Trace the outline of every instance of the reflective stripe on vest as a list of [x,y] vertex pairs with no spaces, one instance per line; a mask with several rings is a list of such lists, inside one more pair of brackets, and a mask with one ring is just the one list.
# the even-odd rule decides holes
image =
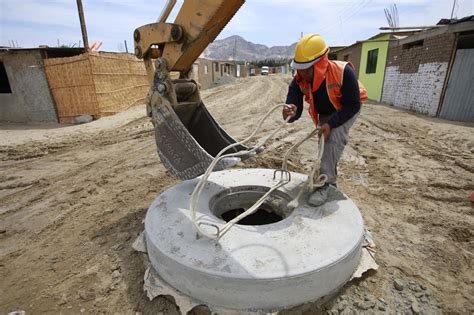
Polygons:
[[[341,101],[342,97],[342,92],[341,90],[343,82],[344,69],[347,64],[353,69],[354,69],[353,65],[349,62],[329,60],[328,64],[328,68],[326,72],[326,87],[329,99],[336,111],[340,111],[344,107]],[[318,114],[314,104],[313,93],[311,85],[305,81],[300,79],[298,74],[296,80],[301,91],[305,97],[305,101],[310,104],[309,109],[309,113],[317,127],[318,124]],[[359,80],[360,99],[362,103],[368,99],[365,89]]]

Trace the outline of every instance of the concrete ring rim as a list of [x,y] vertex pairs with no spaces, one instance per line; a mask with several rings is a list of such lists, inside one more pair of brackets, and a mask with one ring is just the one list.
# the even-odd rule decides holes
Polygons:
[[[291,212],[289,216],[280,221],[271,224],[255,226],[240,225],[236,225],[231,229],[234,229],[240,233],[243,233],[257,236],[270,227],[277,229],[283,227],[279,234],[286,234],[286,229],[285,224],[287,224],[293,219],[300,214],[298,211],[308,206],[306,200],[303,205],[296,208]],[[338,259],[332,261],[332,263],[324,265],[319,268],[309,270],[311,271],[299,273],[296,277],[302,274],[309,274],[317,270],[321,270],[345,259],[354,249],[359,247],[363,239],[364,231],[362,228],[359,235],[350,250],[346,251],[344,255],[339,256]],[[226,222],[217,216],[213,214],[210,208],[206,206],[204,215],[211,215],[216,222],[217,220],[219,224],[225,224]],[[187,264],[183,263],[181,264],[192,270],[197,270],[204,273],[209,274],[209,269],[192,267]],[[228,277],[230,274],[223,272],[211,272],[212,275],[219,277]],[[212,196],[207,196],[204,193],[200,198],[206,200],[205,204],[208,205]],[[166,255],[170,259],[175,258],[169,253],[163,250],[163,255]],[[296,196],[297,192],[291,194],[287,192],[292,197]],[[151,209],[157,201],[156,199],[149,208]],[[229,172],[229,170],[225,171],[220,171],[215,173],[220,173]],[[147,218],[145,218],[145,230],[147,230],[146,226],[147,222]],[[224,238],[231,237],[228,233]],[[203,212],[202,208],[198,212],[202,214]],[[244,278],[234,277],[237,279],[247,279]],[[362,226],[363,226],[363,221],[361,217]],[[245,171],[250,169],[241,169]],[[253,279],[255,278],[249,277],[248,279]],[[244,184],[239,186],[245,186]],[[147,213],[148,218],[149,213]]]

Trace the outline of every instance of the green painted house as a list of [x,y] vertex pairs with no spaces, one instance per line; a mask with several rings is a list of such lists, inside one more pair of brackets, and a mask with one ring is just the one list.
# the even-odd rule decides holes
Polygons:
[[405,31],[403,32],[398,32],[380,33],[366,40],[357,42],[361,44],[360,49],[360,62],[358,72],[358,78],[366,88],[369,99],[377,101],[381,101],[384,78],[387,58],[389,46],[389,42],[398,39],[403,38],[418,31]]
[[381,100],[385,71],[385,67],[387,58],[387,54],[390,40],[392,35],[381,33],[365,41],[362,41],[360,66],[359,71],[359,79],[363,84],[367,90],[367,92],[369,99],[379,101]]

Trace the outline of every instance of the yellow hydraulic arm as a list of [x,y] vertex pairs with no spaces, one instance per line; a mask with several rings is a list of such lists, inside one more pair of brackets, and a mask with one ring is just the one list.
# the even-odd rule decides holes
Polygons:
[[[139,58],[148,59],[161,57],[167,60],[169,71],[176,71],[185,72],[189,70],[194,62],[209,44],[213,41],[242,5],[245,0],[185,0],[174,22],[169,24],[165,22],[176,1],[172,0],[168,4],[158,22],[142,26],[136,29],[134,33],[135,49],[135,55]],[[158,48],[151,48],[154,44]]]
[[[151,117],[155,130],[155,137],[159,155],[164,165],[172,174],[181,179],[190,179],[203,174],[218,152],[230,144],[235,143],[234,139],[226,133],[212,117],[202,102],[199,92],[199,85],[191,78],[192,66],[202,52],[216,37],[242,5],[245,0],[185,0],[174,22],[165,23],[176,2],[175,0],[170,0],[164,9],[157,23],[149,24],[137,28],[134,32],[135,55],[144,60],[151,86],[147,96],[147,115]],[[243,154],[238,158],[227,158],[218,163],[217,169],[225,169],[250,156]],[[236,146],[226,153],[244,151],[248,149],[243,146]],[[179,79],[171,79],[170,71],[179,71]]]

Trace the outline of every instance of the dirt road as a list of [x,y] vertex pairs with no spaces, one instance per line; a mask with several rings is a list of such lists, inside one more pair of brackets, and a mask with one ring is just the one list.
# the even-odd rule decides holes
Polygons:
[[[152,200],[177,181],[168,175],[156,155],[152,125],[144,116],[144,105],[125,113],[80,126],[57,128],[30,127],[27,131],[8,125],[0,125],[0,313],[23,309],[29,313],[150,313],[179,314],[170,298],[161,297],[149,302],[142,290],[142,278],[146,267],[144,255],[133,251],[130,245],[143,228],[142,221]],[[474,207],[467,197],[474,188],[474,127],[425,117],[381,105],[365,104],[361,114],[351,131],[350,140],[340,164],[338,185],[361,209],[367,228],[372,231],[377,245],[377,259],[380,269],[345,287],[340,296],[324,307],[329,313],[372,312],[386,311],[392,313],[474,312],[474,280],[473,255]],[[238,79],[235,83],[202,92],[204,101],[217,120],[236,138],[241,139],[248,134],[259,118],[285,95],[289,77],[273,75]],[[312,128],[310,118],[304,113],[303,118],[287,128],[269,150],[250,161],[242,162],[243,167],[278,167],[283,153],[290,144]],[[305,172],[310,168],[313,146],[307,143],[291,160],[292,171]],[[265,125],[261,134],[270,130],[282,121],[279,113],[275,113]],[[316,307],[311,305],[286,312],[312,314],[317,313]]]

